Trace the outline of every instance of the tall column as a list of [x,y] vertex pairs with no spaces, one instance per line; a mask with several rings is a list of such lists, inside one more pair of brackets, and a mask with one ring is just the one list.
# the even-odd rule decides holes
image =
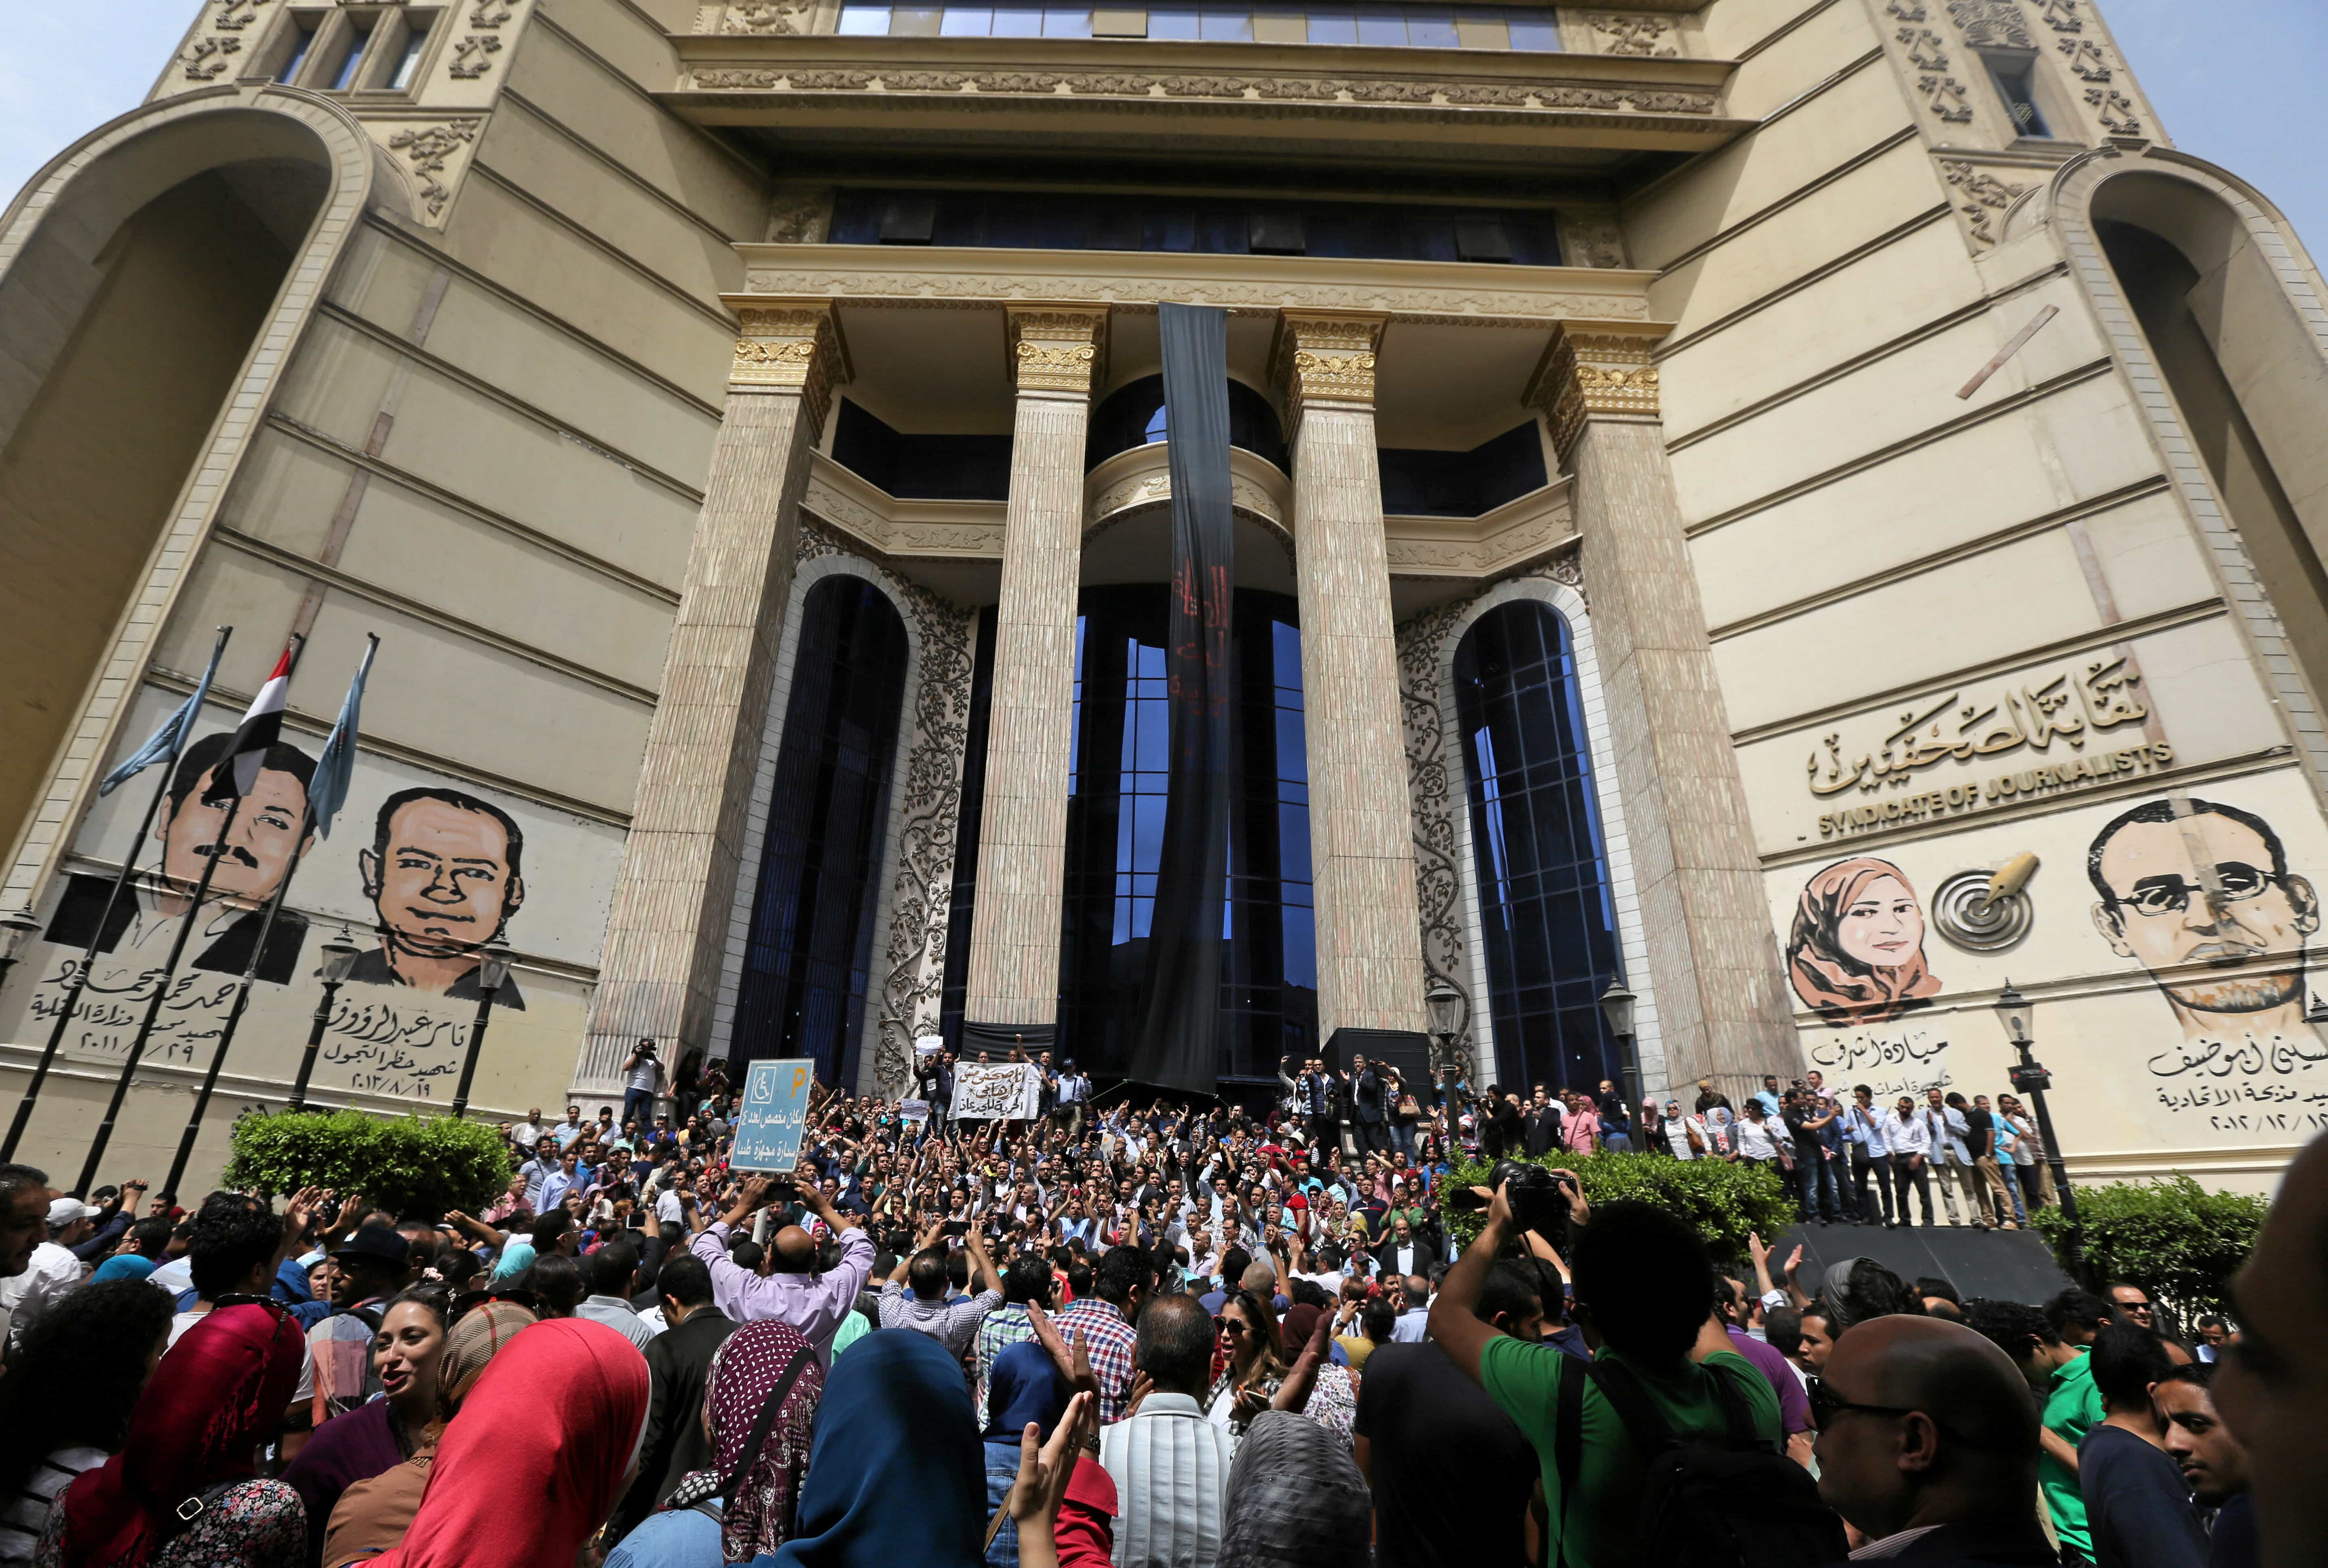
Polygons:
[[707,1045],[741,857],[741,846],[793,569],[799,505],[833,385],[847,379],[846,357],[828,299],[761,300],[742,307],[726,405],[648,737],[577,1081],[585,1090],[605,1090],[638,1038],[654,1038],[675,1066],[681,1047]]
[[1046,1035],[1056,1026],[1071,740],[1075,620],[1084,510],[1084,451],[1092,386],[1103,376],[1107,309],[1042,305],[1008,311],[1008,349],[1017,393],[965,1017],[968,1023]]
[[1368,313],[1323,310],[1283,315],[1272,358],[1284,394],[1293,455],[1292,487],[1310,790],[1319,1032],[1338,1058],[1353,1048],[1375,1056],[1384,1043],[1366,1038],[1371,1030],[1409,1034],[1408,1049],[1424,1048],[1423,976],[1406,763],[1374,419],[1375,349],[1386,317]]
[[[1592,623],[1666,1054],[1663,1078],[1676,1087],[1709,1076],[1736,1102],[1768,1072],[1791,1078],[1800,1066],[1739,768],[1665,446],[1653,346],[1665,329],[1561,328],[1541,364],[1527,400],[1549,412],[1556,446],[1572,475],[1582,571],[1592,597]],[[1661,1075],[1644,1063],[1645,1084]]]

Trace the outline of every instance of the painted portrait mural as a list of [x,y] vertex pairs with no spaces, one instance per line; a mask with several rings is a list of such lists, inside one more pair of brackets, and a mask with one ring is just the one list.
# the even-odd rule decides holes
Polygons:
[[1786,950],[1788,980],[1798,1000],[1822,1021],[1805,1042],[1808,1060],[1828,1076],[1848,1083],[1868,1082],[1880,1096],[1919,1092],[1943,1074],[1938,1059],[1947,1047],[1946,1035],[1914,1019],[1943,987],[1924,953],[1928,923],[1909,875],[1889,859],[1856,856],[1830,865],[1816,873],[1798,892]]
[[[361,752],[335,836],[300,835],[319,742],[277,743],[234,821],[201,908],[186,906],[217,836],[223,807],[211,783],[232,742],[229,730],[216,728],[190,744],[174,770],[149,835],[136,833],[145,803],[134,786],[97,803],[76,837],[66,873],[50,885],[36,936],[0,988],[0,1037],[35,1048],[47,1040],[84,952],[96,938],[87,989],[59,1046],[63,1058],[117,1064],[125,1058],[181,928],[193,926],[143,1057],[161,1069],[205,1067],[259,938],[266,902],[296,872],[256,966],[252,996],[225,1068],[230,1079],[289,1079],[319,998],[322,941],[343,928],[361,952],[328,1019],[314,1083],[315,1094],[352,1093],[375,1103],[448,1102],[476,1018],[483,950],[505,946],[519,962],[499,991],[474,1096],[555,1097],[569,1077],[620,847],[620,830],[519,800],[496,798],[404,761]],[[545,841],[559,872],[551,915],[528,908],[528,859]],[[134,852],[140,874],[106,913],[121,859]],[[144,699],[156,722],[174,699],[155,691]]]

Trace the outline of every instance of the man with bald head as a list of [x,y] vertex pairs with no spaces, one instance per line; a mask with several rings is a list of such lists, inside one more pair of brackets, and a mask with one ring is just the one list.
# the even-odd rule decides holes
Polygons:
[[1821,1429],[1816,1449],[1822,1497],[1870,1541],[1854,1557],[1917,1564],[2051,1568],[2059,1561],[2035,1516],[2040,1423],[2023,1376],[1997,1346],[1966,1327],[1931,1319],[1886,1315],[1858,1324],[1838,1341],[1809,1394]]
[[835,1268],[813,1272],[818,1250],[812,1237],[800,1226],[784,1226],[771,1238],[769,1272],[763,1275],[740,1265],[728,1255],[729,1242],[769,1200],[775,1185],[773,1178],[757,1174],[745,1180],[720,1217],[709,1221],[704,1210],[690,1207],[697,1230],[689,1249],[710,1272],[713,1301],[720,1314],[737,1323],[769,1320],[789,1323],[816,1348],[821,1364],[830,1365],[831,1338],[863,1288],[870,1270],[875,1248],[855,1216],[834,1208],[819,1188],[814,1170],[803,1165],[794,1178],[801,1202],[840,1238],[840,1256]]
[[2266,1568],[2311,1568],[2328,1560],[2328,1135],[2314,1140],[2288,1169],[2248,1262],[2231,1283],[2239,1337],[2220,1352],[2212,1401],[2246,1451]]

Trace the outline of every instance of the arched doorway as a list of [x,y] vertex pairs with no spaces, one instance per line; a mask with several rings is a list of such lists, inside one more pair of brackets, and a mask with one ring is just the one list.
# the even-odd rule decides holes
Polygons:
[[228,111],[163,124],[104,153],[58,189],[0,281],[0,620],[11,632],[0,647],[0,822],[13,826],[29,814],[277,296],[333,189],[328,151],[309,127],[279,116]]
[[1481,1070],[1506,1085],[1590,1088],[1604,1078],[1622,1082],[1624,1061],[1598,1001],[1621,972],[1619,927],[1572,641],[1565,620],[1542,601],[1520,598],[1489,609],[1467,631],[1454,653],[1453,681],[1497,1063]]
[[728,1051],[731,1068],[765,1057],[810,1057],[824,1084],[853,1083],[869,992],[875,923],[908,658],[906,626],[881,589],[856,575],[834,574],[814,584],[804,596],[786,712],[764,830],[764,847]]

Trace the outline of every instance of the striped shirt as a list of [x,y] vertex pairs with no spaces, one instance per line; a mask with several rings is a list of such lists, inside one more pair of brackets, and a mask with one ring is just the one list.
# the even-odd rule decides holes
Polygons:
[[1218,1558],[1224,1523],[1225,1489],[1238,1439],[1206,1420],[1196,1399],[1180,1394],[1150,1393],[1135,1414],[1101,1431],[1101,1462],[1117,1487],[1120,1512],[1114,1529],[1113,1563],[1120,1568],[1212,1568]]
[[8,1498],[0,1511],[0,1564],[30,1563],[33,1559],[38,1540],[49,1518],[52,1502],[80,1473],[105,1464],[108,1455],[101,1448],[70,1445],[54,1451],[35,1465],[20,1488]]

